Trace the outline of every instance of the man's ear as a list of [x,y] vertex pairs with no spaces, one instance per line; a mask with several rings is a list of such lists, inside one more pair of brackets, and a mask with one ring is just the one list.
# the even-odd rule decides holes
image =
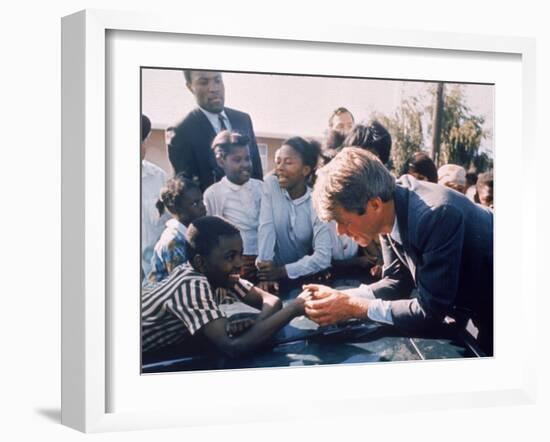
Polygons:
[[205,258],[201,255],[200,254],[196,254],[193,258],[191,262],[193,267],[198,271],[203,274],[206,268],[206,263]]
[[188,82],[186,82],[186,86],[190,92],[194,95],[195,95],[193,87],[192,88],[192,83]]
[[309,166],[307,165],[303,167],[303,171],[302,172],[305,177],[309,176],[311,174],[312,170],[313,169]]
[[383,203],[380,197],[373,197],[368,201],[367,206],[367,213],[370,210],[378,211],[382,208],[383,204]]

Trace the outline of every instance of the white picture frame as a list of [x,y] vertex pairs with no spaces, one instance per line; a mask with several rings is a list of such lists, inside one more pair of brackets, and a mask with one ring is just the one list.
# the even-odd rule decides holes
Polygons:
[[[522,167],[527,170],[534,164],[535,48],[533,39],[406,31],[394,31],[336,26],[330,29],[288,28],[251,22],[245,29],[223,22],[181,24],[177,17],[135,13],[87,10],[63,18],[62,25],[62,410],[62,423],[84,432],[199,425],[207,425],[214,417],[218,423],[227,419],[222,407],[208,415],[205,403],[192,408],[168,406],[152,409],[113,409],[109,394],[115,387],[109,374],[115,357],[107,338],[116,316],[108,297],[111,286],[110,267],[116,259],[109,247],[113,231],[110,227],[113,172],[107,147],[106,121],[110,116],[107,107],[110,80],[105,75],[109,57],[107,38],[109,32],[153,33],[171,38],[190,36],[194,38],[224,37],[249,41],[253,47],[267,41],[273,46],[303,43],[345,47],[399,48],[403,51],[423,49],[431,54],[467,53],[480,60],[487,54],[499,54],[519,60],[521,72],[520,108],[511,113],[521,118],[512,135],[519,137]],[[536,304],[535,280],[520,278],[515,282],[518,332],[524,344],[517,355],[517,364],[508,359],[504,350],[499,357],[498,327],[502,317],[496,316],[496,351],[494,360],[464,363],[460,361],[410,365],[396,364],[374,365],[368,368],[373,376],[401,376],[404,369],[417,377],[421,371],[461,371],[488,376],[495,369],[506,371],[506,379],[483,388],[479,384],[469,388],[467,382],[450,385],[436,383],[421,389],[405,389],[398,383],[376,391],[358,388],[350,381],[321,398],[305,388],[303,396],[289,403],[276,399],[270,403],[260,401],[253,411],[245,416],[237,412],[230,420],[236,422],[315,416],[360,415],[383,411],[396,412],[408,410],[414,402],[415,410],[534,402],[535,393],[534,340],[536,324],[526,316],[529,306]],[[521,228],[517,235],[521,266],[527,266],[526,257],[536,252],[534,243],[520,240],[536,219],[534,192],[516,188],[523,209],[518,211]],[[291,385],[303,385],[305,379],[335,376],[340,367],[325,367],[315,372],[258,370],[247,373],[247,381],[253,386],[262,384],[268,375]],[[194,383],[203,382],[207,378],[216,388],[234,380],[238,373],[191,374]],[[245,394],[228,402],[236,411],[250,408],[250,396]],[[365,366],[346,367],[346,378],[359,379]],[[175,378],[157,376],[157,380],[170,387]],[[497,267],[504,265],[498,250],[498,218],[497,214]],[[494,139],[503,141],[497,127]],[[501,161],[497,153],[497,181]],[[138,376],[139,360],[132,376]],[[497,279],[497,305],[500,286]]]

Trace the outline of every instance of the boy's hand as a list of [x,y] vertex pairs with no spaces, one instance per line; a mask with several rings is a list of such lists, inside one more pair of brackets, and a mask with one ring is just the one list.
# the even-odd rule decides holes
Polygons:
[[228,320],[226,326],[226,332],[229,337],[235,337],[240,335],[248,329],[253,326],[255,322],[255,318],[251,318],[247,318],[237,319],[232,320]]
[[306,302],[312,299],[312,292],[309,290],[305,289],[298,295],[294,301],[296,305],[297,313],[299,316],[305,314],[305,306]]
[[308,300],[312,299],[313,295],[314,292],[312,290],[308,289],[306,285],[305,285],[301,288],[303,288],[303,291],[298,295],[296,299],[298,299],[304,302],[308,301]]

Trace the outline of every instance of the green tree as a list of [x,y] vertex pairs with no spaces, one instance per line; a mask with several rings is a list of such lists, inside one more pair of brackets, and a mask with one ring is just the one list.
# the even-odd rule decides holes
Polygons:
[[[490,156],[485,152],[479,152],[482,139],[487,136],[487,131],[483,127],[485,121],[482,116],[475,115],[467,105],[462,85],[445,84],[443,95],[443,110],[441,118],[440,148],[438,166],[449,163],[461,165],[467,170],[474,168],[480,173],[493,168],[493,162]],[[400,174],[408,158],[415,152],[427,149],[424,142],[423,122],[427,124],[428,132],[432,132],[433,115],[436,90],[436,84],[427,89],[427,96],[421,93],[411,97],[403,98],[399,107],[392,115],[376,114],[371,115],[387,128],[392,137],[391,165],[396,174]]]
[[[439,165],[449,163],[461,165],[467,170],[478,164],[484,167],[488,167],[490,162],[488,156],[480,157],[479,150],[482,138],[486,136],[486,132],[483,128],[485,121],[483,117],[473,114],[470,108],[466,105],[463,85],[446,85],[444,92],[444,101],[441,125],[441,143],[439,157]],[[426,111],[431,115],[434,108],[433,99],[431,104],[427,106]],[[435,95],[435,87],[430,92]]]
[[421,150],[423,143],[422,114],[422,107],[419,97],[411,97],[403,99],[400,106],[392,116],[388,116],[381,114],[375,114],[371,117],[376,119],[387,128],[392,137],[391,163],[392,167],[396,174],[400,174],[408,158],[415,152]]

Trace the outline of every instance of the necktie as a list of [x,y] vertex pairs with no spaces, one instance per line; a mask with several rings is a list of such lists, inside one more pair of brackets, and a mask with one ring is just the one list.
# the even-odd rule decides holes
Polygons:
[[219,117],[220,127],[221,127],[220,131],[227,130],[227,128],[225,124],[225,118],[220,114],[219,113]]
[[404,248],[391,237],[391,235],[387,234],[386,237],[390,245],[400,261],[408,268],[414,281],[416,281],[415,269],[416,267],[414,263],[407,253],[406,255]]
[[397,244],[389,234],[386,234],[386,238],[394,252],[399,259],[404,265],[409,266],[404,258],[402,251],[403,252],[402,248]]

